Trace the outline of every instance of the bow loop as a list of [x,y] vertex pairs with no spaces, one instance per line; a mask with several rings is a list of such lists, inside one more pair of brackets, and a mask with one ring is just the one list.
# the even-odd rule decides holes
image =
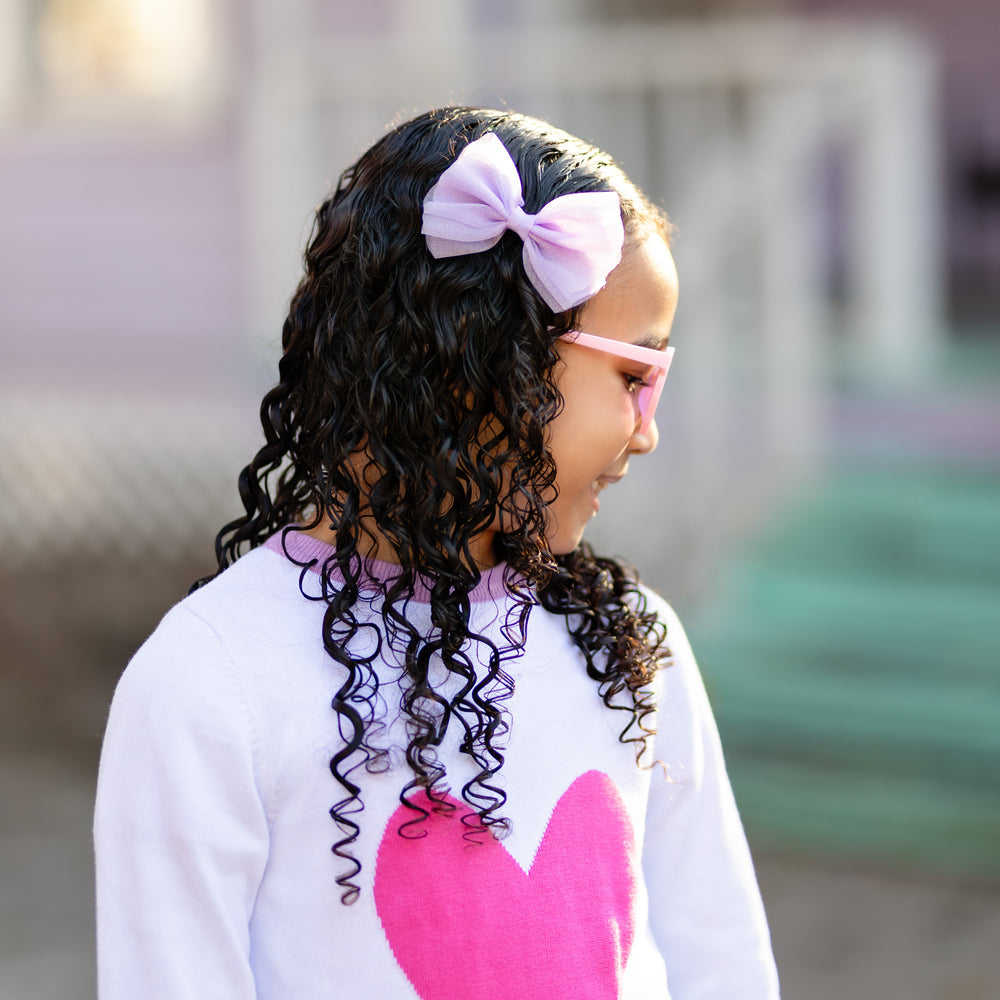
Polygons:
[[524,211],[520,177],[508,152],[496,134],[490,133],[466,145],[429,191],[424,201],[422,230],[433,257],[442,258],[482,252],[493,247],[508,228],[518,234],[524,243],[523,258],[526,275],[551,309],[558,313],[578,305],[597,292],[620,261],[624,237],[619,198],[615,192],[578,192],[553,199],[533,215]]

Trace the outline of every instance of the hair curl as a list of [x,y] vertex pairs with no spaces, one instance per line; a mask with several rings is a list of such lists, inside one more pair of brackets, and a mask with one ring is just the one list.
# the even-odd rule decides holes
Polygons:
[[[391,130],[342,175],[332,196],[319,207],[305,257],[305,272],[284,322],[278,384],[263,398],[260,414],[266,442],[239,476],[244,515],[224,526],[215,540],[219,572],[279,529],[302,530],[325,522],[335,533],[335,552],[321,568],[324,647],[344,676],[332,703],[344,741],[329,767],[346,795],[329,810],[341,833],[332,850],[347,866],[337,879],[345,903],[357,899],[360,863],[352,852],[363,806],[356,770],[386,768],[385,751],[376,745],[379,656],[387,643],[401,651],[409,776],[399,795],[419,824],[429,813],[414,798],[423,790],[434,809],[447,809],[444,765],[435,754],[448,726],[456,726],[478,773],[461,791],[472,811],[467,835],[505,832],[505,792],[493,779],[503,764],[504,702],[513,689],[503,664],[520,653],[532,604],[563,616],[605,705],[627,715],[618,739],[634,745],[637,761],[653,731],[647,720],[654,707],[648,686],[666,655],[663,628],[647,607],[633,571],[616,561],[597,557],[585,543],[566,556],[553,556],[544,539],[546,508],[556,495],[556,469],[546,446],[546,427],[563,405],[554,378],[556,337],[574,326],[580,308],[555,316],[525,276],[519,237],[508,232],[490,252],[434,261],[421,234],[422,202],[433,181],[466,144],[491,131],[508,147],[522,180],[526,211],[535,212],[555,197],[576,191],[613,190],[619,194],[628,243],[653,230],[668,235],[668,225],[605,153],[542,122],[508,112],[455,107],[429,112]],[[504,648],[471,629],[469,592],[481,578],[469,548],[500,514],[505,529],[498,543],[515,609],[504,626]],[[395,580],[384,585],[374,645],[359,640],[374,627],[357,614],[367,558],[387,545],[401,568]],[[415,629],[405,611],[418,580],[429,588],[431,631]],[[431,680],[434,664],[443,664],[459,690],[446,698]]]

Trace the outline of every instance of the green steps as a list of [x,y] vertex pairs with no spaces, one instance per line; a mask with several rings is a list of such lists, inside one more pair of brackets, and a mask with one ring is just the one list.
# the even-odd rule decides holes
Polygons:
[[750,554],[770,566],[807,570],[819,563],[825,576],[841,570],[855,577],[865,571],[897,580],[911,570],[922,578],[931,574],[968,583],[978,580],[993,588],[1000,586],[1000,474],[960,472],[944,468],[938,471],[881,472],[848,472],[794,510],[787,512],[781,529],[763,541],[764,548]]
[[837,475],[811,496],[800,499],[730,570],[718,604],[691,626],[692,637],[715,707],[738,800],[752,838],[761,844],[1000,878],[1000,472],[927,469],[852,469]]
[[758,847],[840,857],[890,867],[1000,881],[1000,807],[978,788],[958,786],[921,775],[902,776],[882,773],[877,769],[853,770],[765,760],[743,761],[729,768],[750,840]]

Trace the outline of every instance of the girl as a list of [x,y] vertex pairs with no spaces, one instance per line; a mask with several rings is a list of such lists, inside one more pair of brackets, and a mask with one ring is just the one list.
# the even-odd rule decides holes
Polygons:
[[266,443],[239,478],[245,515],[223,528],[217,540],[219,572],[168,614],[125,671],[114,697],[101,765],[96,817],[100,992],[103,1000],[225,1000],[661,998],[774,998],[778,988],[761,903],[705,694],[685,637],[670,609],[615,561],[597,557],[581,539],[604,491],[658,443],[654,411],[673,351],[666,344],[678,294],[666,222],[605,154],[543,123],[507,112],[448,107],[401,124],[361,157],[318,211],[301,281],[284,326],[279,381],[261,404]]

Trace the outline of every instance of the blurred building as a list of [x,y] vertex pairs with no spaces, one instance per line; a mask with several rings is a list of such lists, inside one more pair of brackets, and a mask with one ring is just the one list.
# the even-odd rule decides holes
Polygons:
[[1000,312],[1000,105],[996,99],[1000,86],[1000,67],[994,42],[1000,19],[1000,8],[994,3],[977,0],[953,0],[947,4],[931,0],[795,0],[794,6],[803,12],[849,17],[864,22],[892,20],[908,24],[931,41],[939,57],[942,70],[941,89],[941,147],[943,155],[946,199],[946,227],[944,235],[947,252],[951,313],[958,329],[972,328],[994,336]]
[[232,28],[225,10],[204,0],[157,4],[109,0],[12,0],[0,9],[0,212],[4,230],[0,245],[0,331],[4,380],[103,389],[131,383],[204,376],[215,381],[240,354],[245,243],[238,139],[231,98],[236,81],[229,64]]
[[945,238],[951,316],[961,329],[972,328],[988,333],[1000,314],[1000,108],[995,97],[1000,89],[1000,65],[996,57],[995,39],[1000,16],[998,5],[982,0],[954,0],[945,4],[936,0],[587,0],[589,9],[605,19],[657,20],[666,17],[710,18],[722,16],[749,17],[778,14],[846,18],[860,25],[898,24],[920,33],[934,49],[942,70],[940,136],[947,196]]
[[[659,8],[553,0],[495,5],[484,0],[246,3],[217,0],[9,0],[0,13],[0,336],[1,434],[11,441],[5,471],[7,552],[28,553],[58,517],[69,551],[128,543],[138,551],[176,551],[233,511],[233,474],[254,443],[254,400],[269,380],[285,304],[295,284],[310,211],[342,169],[396,117],[448,101],[501,103],[541,115],[609,149],[677,224],[683,301],[676,334],[681,353],[665,409],[676,430],[646,493],[660,492],[660,514],[683,526],[664,562],[679,567],[670,586],[697,579],[717,548],[787,483],[810,473],[822,456],[822,401],[838,368],[905,383],[925,376],[945,336],[936,43],[900,25],[869,26],[783,17],[749,18],[750,8],[670,3]],[[67,508],[43,485],[48,465],[92,502]],[[693,485],[689,492],[657,490],[664,465]],[[614,534],[627,551],[635,511],[620,511]]]

